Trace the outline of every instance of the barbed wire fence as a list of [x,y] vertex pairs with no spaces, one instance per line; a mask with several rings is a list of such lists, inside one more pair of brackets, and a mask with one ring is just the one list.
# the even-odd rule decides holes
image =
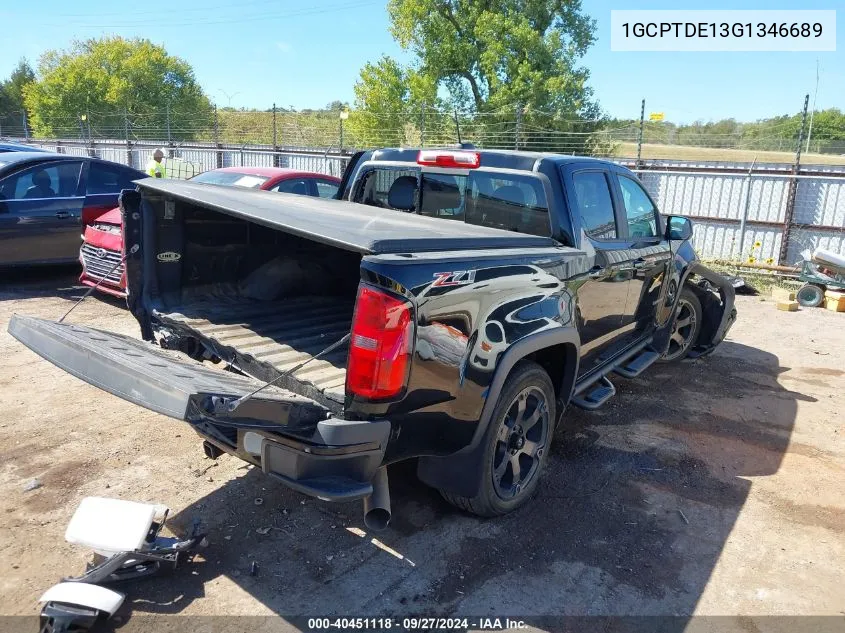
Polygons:
[[[189,142],[250,146],[254,145],[342,152],[378,146],[443,146],[465,141],[482,148],[517,149],[607,157],[686,158],[684,148],[704,149],[711,160],[744,160],[740,155],[731,156],[729,152],[796,152],[799,134],[794,123],[789,121],[737,125],[732,132],[713,132],[704,125],[677,126],[670,123],[636,120],[624,121],[578,118],[514,105],[487,112],[464,112],[424,106],[415,109],[381,112],[354,110],[289,110],[274,106],[262,111],[214,107],[186,112],[169,106],[153,111],[135,112],[131,107],[119,112],[86,111],[77,115],[57,117],[28,116],[22,111],[0,112],[0,137],[75,140],[94,144],[96,140],[153,141],[173,146]],[[809,152],[845,153],[845,141],[840,143],[815,137]]]
[[[289,167],[341,176],[353,150],[382,146],[435,147],[465,141],[482,148],[532,150],[613,158],[635,169],[663,211],[691,216],[697,222],[696,247],[707,258],[793,264],[802,249],[812,246],[845,253],[845,167],[826,166],[806,167],[802,155],[806,121],[796,130],[790,121],[777,121],[721,133],[646,122],[644,106],[641,120],[573,119],[517,106],[491,112],[471,113],[427,107],[391,112],[328,110],[289,111],[272,107],[262,112],[227,108],[185,112],[170,108],[149,112],[87,112],[83,115],[33,121],[20,112],[0,113],[0,136],[19,139],[67,154],[95,156],[142,168],[156,147],[165,147],[170,175],[187,178],[205,170],[228,166],[264,166]],[[809,150],[818,150],[831,141],[821,138]],[[665,155],[654,155],[653,148],[664,148]],[[828,162],[845,164],[836,154]]]

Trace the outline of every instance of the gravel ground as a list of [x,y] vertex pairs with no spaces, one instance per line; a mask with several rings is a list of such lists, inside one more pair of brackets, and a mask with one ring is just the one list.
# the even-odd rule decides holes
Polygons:
[[[168,615],[281,615],[288,621],[303,615],[678,615],[680,631],[692,614],[734,616],[720,622],[738,631],[766,630],[766,615],[839,615],[845,614],[845,505],[842,395],[845,390],[845,316],[818,309],[779,313],[770,299],[738,297],[739,319],[728,339],[711,357],[678,365],[659,365],[634,381],[616,379],[619,394],[607,407],[593,414],[570,408],[560,425],[538,497],[526,507],[501,519],[482,520],[457,511],[415,478],[413,463],[390,468],[394,520],[389,529],[376,535],[366,533],[359,504],[331,505],[298,495],[228,455],[214,462],[203,457],[199,440],[187,425],[134,406],[88,385],[39,358],[8,335],[5,328],[13,312],[57,319],[81,293],[72,270],[52,270],[6,278],[0,288],[0,407],[0,615],[37,614],[37,597],[62,576],[82,572],[88,553],[62,539],[66,524],[82,497],[96,495],[167,504],[172,510],[171,529],[178,534],[198,523],[210,534],[211,547],[164,579],[123,585],[128,597],[120,615],[126,631],[152,613],[161,627],[175,621]],[[92,296],[70,315],[70,321],[137,336],[136,323],[117,300]],[[33,477],[43,486],[25,492]]]

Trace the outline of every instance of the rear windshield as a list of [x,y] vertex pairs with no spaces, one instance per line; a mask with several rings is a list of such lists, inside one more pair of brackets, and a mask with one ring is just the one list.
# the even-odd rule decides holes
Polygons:
[[387,168],[372,168],[362,176],[353,193],[354,201],[374,206],[393,209],[468,223],[541,236],[551,236],[547,199],[542,183],[536,176],[479,170],[471,170],[467,176],[427,172],[416,169]]
[[213,171],[209,171],[198,175],[190,179],[191,181],[212,184],[243,187],[248,188],[258,188],[270,179],[268,177],[250,174],[245,174],[233,172]]

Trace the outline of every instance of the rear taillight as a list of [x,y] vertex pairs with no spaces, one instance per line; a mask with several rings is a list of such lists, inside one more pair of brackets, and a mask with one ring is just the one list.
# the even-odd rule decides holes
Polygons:
[[347,392],[370,399],[382,399],[395,396],[401,392],[406,381],[410,360],[413,327],[410,303],[366,285],[361,285],[358,292],[352,327],[347,372]]

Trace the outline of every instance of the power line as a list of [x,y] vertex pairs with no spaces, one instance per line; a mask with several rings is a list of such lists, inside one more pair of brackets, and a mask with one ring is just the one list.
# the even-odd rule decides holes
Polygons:
[[93,28],[97,29],[130,28],[142,26],[171,27],[193,27],[203,25],[230,24],[260,21],[269,21],[330,13],[373,5],[381,3],[374,0],[357,1],[328,7],[305,9],[291,12],[273,13],[265,13],[258,15],[223,17],[219,17],[208,19],[191,19],[187,21],[173,21],[168,15],[147,19],[137,19],[125,23],[105,24],[75,23],[71,20],[58,23],[40,23],[40,26],[71,26],[75,28]]

